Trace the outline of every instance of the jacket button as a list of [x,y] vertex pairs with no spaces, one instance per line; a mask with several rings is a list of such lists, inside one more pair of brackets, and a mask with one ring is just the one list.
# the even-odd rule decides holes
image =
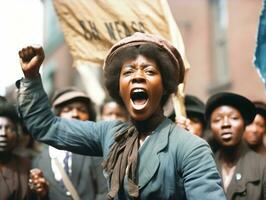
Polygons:
[[235,177],[236,175],[236,179],[237,181],[241,180],[242,176],[240,173],[236,173]]

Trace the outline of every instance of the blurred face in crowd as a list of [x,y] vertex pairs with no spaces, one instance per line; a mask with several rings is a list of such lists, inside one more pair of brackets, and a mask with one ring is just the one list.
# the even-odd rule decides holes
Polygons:
[[127,119],[126,111],[117,103],[112,101],[113,102],[109,102],[104,105],[102,111],[102,120],[115,120],[126,121]]
[[13,122],[13,121],[8,118],[4,117],[0,117],[0,153],[12,151],[15,146],[18,138],[16,131],[16,126]]
[[254,119],[254,120],[251,124],[247,126],[245,130],[244,137],[245,141],[250,145],[255,145],[253,146],[260,145],[263,143],[263,136],[265,135],[266,131],[266,122],[263,116],[259,114],[257,114]]
[[153,60],[141,55],[138,55],[136,59],[132,60],[128,60],[123,63],[121,70],[120,77],[119,81],[120,95],[129,113],[133,120],[138,121],[145,120],[149,118],[162,108],[160,104],[163,93],[163,89],[162,78],[159,68]]
[[74,101],[63,105],[60,110],[59,115],[60,117],[70,119],[76,119],[84,121],[89,120],[89,113],[88,109],[86,105],[87,104],[82,101]]
[[220,106],[218,107],[212,112],[210,120],[210,125],[212,133],[217,142],[224,147],[230,147],[237,146],[240,142],[245,129],[244,119],[239,111],[233,107],[225,105],[224,106]]
[[204,130],[202,122],[197,118],[195,117],[188,117],[190,121],[190,122],[187,128],[188,128],[189,131],[198,136],[201,137],[203,136],[203,130]]

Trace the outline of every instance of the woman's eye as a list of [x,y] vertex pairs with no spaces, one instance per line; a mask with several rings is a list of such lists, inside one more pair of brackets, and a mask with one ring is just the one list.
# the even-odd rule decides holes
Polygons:
[[155,72],[151,70],[148,70],[145,72],[149,75],[153,75]]
[[128,75],[132,74],[133,71],[131,70],[127,70],[123,72],[123,75]]
[[145,68],[145,73],[149,75],[157,74],[156,73],[156,71],[154,69],[148,68],[146,70]]

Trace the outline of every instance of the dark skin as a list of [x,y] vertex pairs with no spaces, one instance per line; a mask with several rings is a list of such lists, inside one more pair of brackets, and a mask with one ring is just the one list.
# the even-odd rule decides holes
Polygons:
[[114,101],[111,101],[104,104],[102,109],[101,118],[103,120],[115,120],[115,119],[123,121],[127,121],[127,114],[123,107]]
[[[34,79],[40,76],[39,74],[39,70],[42,63],[45,57],[45,55],[42,47],[40,46],[29,46],[25,48],[24,48],[19,51],[20,62],[22,69],[25,78],[30,79]],[[35,171],[38,169],[33,169],[35,170],[31,171],[30,175],[32,182],[29,183],[31,187],[31,189],[35,191],[40,197],[42,197],[46,196],[48,187],[48,184],[44,178],[42,172],[40,171]]]
[[[6,165],[9,161],[12,156],[12,152],[15,147],[17,141],[17,137],[18,137],[15,123],[13,121],[6,117],[0,117],[0,170],[4,170],[6,167]],[[35,172],[32,174],[30,171],[30,176],[33,177],[34,175],[35,179],[34,183],[36,183],[34,187],[34,191],[32,187],[29,188],[33,190],[33,191],[37,193],[38,196],[43,197],[46,195],[48,184],[43,177],[42,174]],[[34,184],[30,185],[33,186],[33,185]]]
[[42,63],[45,57],[45,55],[42,47],[40,46],[29,46],[25,48],[24,48],[19,51],[20,62],[24,76],[28,79],[33,79],[39,76],[39,70]]
[[[142,140],[153,131],[164,118],[162,108],[160,104],[160,100],[163,94],[164,90],[163,91],[162,77],[158,67],[154,61],[143,56],[139,55],[136,59],[127,61],[122,65],[119,82],[120,94],[125,105],[127,109],[132,121],[138,130],[141,135],[140,141]],[[138,90],[145,91],[147,95],[147,99],[134,100],[131,94]]]
[[251,149],[252,149],[258,153],[265,155],[266,155],[266,148],[263,143],[263,137],[266,133],[266,121],[264,117],[262,115],[258,114],[257,114],[251,124],[247,126],[244,134],[244,138],[247,143]]
[[[60,117],[68,119],[76,119],[84,121],[89,120],[89,112],[85,103],[82,101],[77,100],[77,101],[70,102],[65,105],[61,107],[59,114]],[[29,182],[30,188],[34,191],[41,197],[46,197],[48,193],[49,189],[49,185],[45,178],[44,177],[43,173],[40,169],[36,168],[35,168],[30,171],[30,177]]]
[[18,136],[16,132],[15,123],[13,123],[13,121],[6,117],[1,116],[0,119],[0,170],[3,170],[1,169],[6,168],[6,164],[9,162],[13,155],[12,152],[17,142]]
[[30,189],[35,192],[38,196],[42,198],[46,197],[49,189],[49,185],[45,178],[44,179],[43,172],[39,169],[35,168],[30,171],[29,184]]
[[6,157],[5,155],[7,155],[11,153],[15,146],[18,138],[16,127],[16,126],[13,121],[6,117],[2,117],[1,115],[0,120],[0,155],[2,155],[0,158],[0,161]]
[[200,120],[195,117],[194,118],[192,117],[187,117],[179,116],[176,120],[176,124],[183,128],[200,137],[204,136],[203,135],[203,129],[204,131],[203,125]]
[[220,145],[220,160],[223,165],[228,169],[235,165],[240,156],[241,150],[241,146],[243,145],[242,136],[244,132],[245,128],[244,120],[242,116],[238,110],[230,106],[225,105],[215,108],[211,115],[210,122],[211,130],[215,139]]
[[[135,60],[128,60],[123,64],[120,75],[119,84],[120,94],[130,116],[132,122],[136,127],[141,135],[142,135],[140,140],[142,140],[154,130],[157,129],[156,128],[164,118],[163,111],[161,104],[161,99],[164,92],[161,74],[158,67],[154,61],[143,56],[139,55]],[[39,69],[43,61],[45,56],[42,47],[29,46],[19,51],[20,61],[22,70],[26,79],[35,79],[40,76],[39,73]],[[148,97],[146,102],[141,102],[141,101],[133,103],[131,94],[134,89],[144,90],[147,94]]]

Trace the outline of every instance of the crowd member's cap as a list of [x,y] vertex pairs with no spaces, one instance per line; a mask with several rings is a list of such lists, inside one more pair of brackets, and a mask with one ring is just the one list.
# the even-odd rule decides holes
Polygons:
[[245,97],[241,95],[229,92],[220,92],[210,97],[207,102],[206,105],[205,116],[208,123],[209,121],[212,113],[216,108],[224,105],[231,106],[237,109],[241,114],[244,120],[246,125],[250,124],[253,120],[255,116],[256,113],[254,104],[248,99]]
[[68,87],[70,88],[64,88],[59,90],[55,92],[54,96],[52,98],[52,103],[53,107],[57,107],[69,101],[76,99],[81,99],[85,101],[86,102],[91,103],[91,101],[89,97],[83,92],[73,87]]
[[255,101],[253,102],[256,108],[256,113],[262,115],[266,120],[266,104],[263,102],[259,101]]
[[175,63],[176,69],[177,67],[176,74],[177,72],[176,77],[178,77],[178,83],[182,83],[183,82],[185,69],[183,61],[181,56],[177,49],[169,42],[166,40],[158,36],[145,33],[143,33],[137,32],[132,35],[124,38],[112,46],[112,48],[110,49],[104,62],[103,69],[105,70],[111,62],[113,58],[114,55],[118,52],[127,47],[150,43],[154,44],[166,51],[170,57]]
[[88,109],[89,115],[89,120],[91,121],[95,121],[96,119],[96,111],[95,111],[93,102],[91,100],[85,93],[74,87],[66,87],[68,88],[63,88],[59,90],[56,91],[52,98],[52,105],[54,109],[55,114],[58,115],[60,111],[60,107],[72,101],[76,100],[80,100],[85,103],[86,103]]
[[206,124],[205,119],[205,105],[200,99],[193,95],[186,95],[185,98],[185,107],[186,113],[188,118],[195,118],[199,120],[205,129]]
[[204,117],[205,109],[205,105],[200,99],[193,95],[186,95],[185,98],[185,102],[186,112],[189,113],[195,113],[202,114]]
[[[186,112],[194,113],[198,113],[204,115],[205,111],[205,105],[200,99],[195,96],[191,95],[186,95],[184,100]],[[174,111],[173,103],[172,102],[172,98],[169,98],[164,106],[164,115],[166,116],[170,116]]]

